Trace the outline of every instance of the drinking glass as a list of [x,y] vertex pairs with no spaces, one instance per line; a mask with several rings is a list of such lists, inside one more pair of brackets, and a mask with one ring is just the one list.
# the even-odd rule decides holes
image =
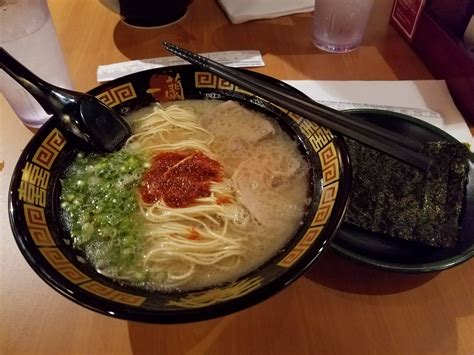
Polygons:
[[348,52],[354,50],[359,47],[363,39],[368,20],[373,4],[373,0],[315,0],[313,28],[313,42],[315,46],[325,51],[332,52]]
[[[46,81],[61,87],[71,89],[72,85],[52,20],[46,0],[0,0],[0,46],[7,50],[10,54],[38,76]],[[40,126],[50,117],[30,94],[4,72],[0,69],[0,91],[5,97],[9,104],[25,125],[36,128]]]

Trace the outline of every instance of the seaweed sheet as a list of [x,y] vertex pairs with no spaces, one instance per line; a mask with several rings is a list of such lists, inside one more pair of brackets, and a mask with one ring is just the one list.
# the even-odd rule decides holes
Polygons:
[[415,241],[438,247],[451,247],[458,241],[458,220],[461,213],[469,168],[468,162],[469,152],[466,146],[457,143],[439,142],[426,143],[422,151],[433,160],[428,172],[424,173],[406,164],[346,137],[345,139],[353,167],[353,180],[351,200],[344,221],[367,230],[407,240]]

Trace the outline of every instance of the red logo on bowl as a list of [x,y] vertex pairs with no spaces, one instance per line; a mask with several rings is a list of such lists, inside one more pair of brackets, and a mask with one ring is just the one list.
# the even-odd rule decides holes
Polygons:
[[157,74],[152,76],[150,80],[150,88],[146,91],[153,96],[155,100],[160,102],[180,100],[184,99],[184,95],[181,80],[180,74],[178,72],[174,77],[166,74]]

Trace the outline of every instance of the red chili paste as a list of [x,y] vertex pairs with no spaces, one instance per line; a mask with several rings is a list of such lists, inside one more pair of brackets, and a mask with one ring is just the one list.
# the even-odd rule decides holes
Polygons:
[[198,231],[193,227],[192,227],[188,236],[188,239],[192,240],[196,240],[200,238],[200,235]]
[[218,197],[216,200],[216,204],[219,205],[227,204],[228,203],[232,202],[232,198],[229,196],[221,196],[223,197]]
[[162,200],[167,206],[175,208],[180,207],[186,207],[194,203],[196,199],[211,196],[210,186],[211,182],[217,182],[222,181],[222,167],[220,163],[208,157],[200,152],[196,152],[189,154],[173,152],[166,152],[155,155],[152,160],[150,169],[145,172],[140,189],[140,193],[144,202],[149,203],[153,203]]

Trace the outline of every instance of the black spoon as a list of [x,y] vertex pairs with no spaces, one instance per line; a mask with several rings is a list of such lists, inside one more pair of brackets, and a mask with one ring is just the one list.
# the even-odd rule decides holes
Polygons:
[[95,97],[89,94],[77,92],[58,87],[46,82],[38,77],[15,59],[4,49],[0,46],[0,68],[2,69],[28,91],[38,102],[48,114],[56,114],[62,126],[80,140],[84,149],[91,150],[95,152],[110,152],[118,149],[131,134],[131,129],[125,120],[119,115]]

